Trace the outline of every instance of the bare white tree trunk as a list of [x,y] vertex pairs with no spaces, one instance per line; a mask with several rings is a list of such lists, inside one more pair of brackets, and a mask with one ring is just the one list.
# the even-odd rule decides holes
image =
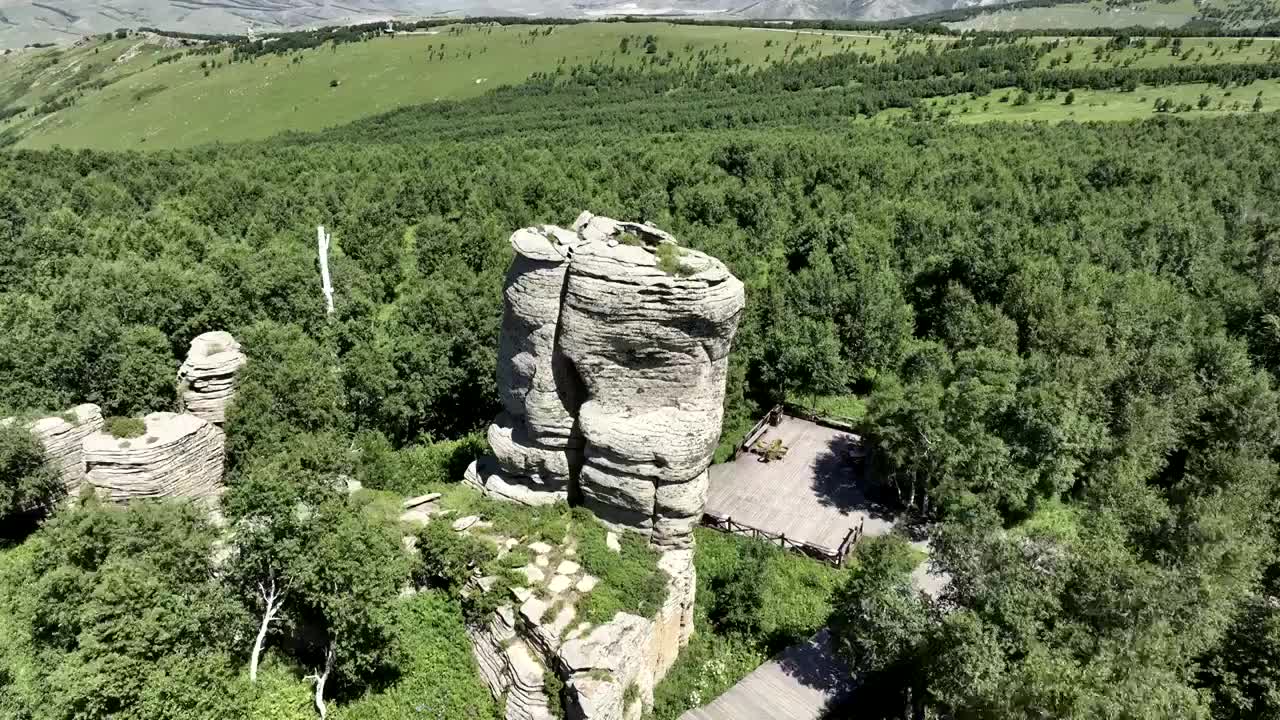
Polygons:
[[256,682],[257,671],[261,652],[270,626],[283,604],[284,594],[277,586],[273,571],[266,585],[258,582],[258,593],[264,604],[264,612],[259,630],[252,650],[250,662],[250,682]]
[[324,687],[333,667],[335,660],[335,641],[331,640],[327,650],[324,668],[323,672],[307,677],[315,682],[314,703],[321,720],[326,720],[327,710],[324,698]]
[[328,252],[332,235],[325,232],[323,226],[318,226],[318,250],[322,279],[322,289],[326,302],[327,313],[332,314],[334,310],[333,301],[333,290],[330,277],[328,263]]

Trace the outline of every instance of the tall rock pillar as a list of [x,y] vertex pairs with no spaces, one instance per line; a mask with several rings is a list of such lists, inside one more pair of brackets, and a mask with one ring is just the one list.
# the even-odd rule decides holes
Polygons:
[[729,349],[745,304],[744,287],[719,260],[698,251],[679,247],[670,235],[654,227],[583,214],[575,225],[584,242],[574,250],[561,309],[560,350],[570,359],[588,394],[577,415],[586,446],[579,484],[584,504],[606,523],[650,533],[653,544],[671,547],[687,546],[705,505],[709,466],[720,436]]
[[581,387],[565,357],[556,351],[561,298],[573,248],[581,241],[575,233],[553,226],[519,229],[509,238],[516,255],[505,279],[504,312],[497,367],[497,389],[504,410],[488,429],[488,440],[495,456],[481,460],[468,469],[466,481],[496,495],[530,505],[545,504],[568,499],[581,459],[582,438],[577,431],[575,414],[582,399]]
[[517,254],[507,277],[498,380],[504,412],[488,430],[494,455],[469,467],[466,481],[492,494],[531,504],[578,498],[605,523],[648,534],[655,545],[685,547],[705,505],[708,469],[721,429],[728,354],[745,302],[743,286],[717,258],[679,246],[670,234],[646,224],[623,222],[582,213],[571,232],[551,225],[517,231],[510,240]]

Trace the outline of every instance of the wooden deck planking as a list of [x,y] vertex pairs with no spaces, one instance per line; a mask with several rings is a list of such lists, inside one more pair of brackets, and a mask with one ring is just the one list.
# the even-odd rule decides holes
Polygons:
[[853,690],[853,682],[846,666],[836,658],[831,646],[828,630],[824,629],[808,641],[790,648],[752,672],[718,698],[705,706],[687,711],[680,716],[680,720],[819,720],[829,701],[842,697]]
[[891,523],[873,516],[855,478],[857,473],[848,456],[848,448],[857,442],[856,435],[785,415],[780,424],[767,430],[762,437],[766,445],[778,437],[789,448],[785,458],[767,463],[760,462],[756,455],[744,452],[733,461],[712,467],[706,512],[722,517],[731,517],[735,522],[772,533],[785,533],[788,538],[824,548],[835,552],[851,528],[865,522],[864,532],[869,536],[886,532]]

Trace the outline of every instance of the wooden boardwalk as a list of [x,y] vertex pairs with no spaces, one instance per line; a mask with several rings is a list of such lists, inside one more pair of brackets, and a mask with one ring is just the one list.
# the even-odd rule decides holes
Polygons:
[[685,712],[679,720],[819,720],[829,702],[843,698],[853,690],[852,678],[846,666],[836,658],[832,650],[828,631],[824,629],[808,641],[792,647],[757,669],[708,705]]
[[892,523],[883,514],[876,512],[861,490],[862,470],[855,468],[849,452],[858,442],[857,435],[786,415],[778,426],[768,428],[762,437],[766,445],[777,438],[790,449],[782,459],[765,463],[752,453],[740,453],[736,460],[710,467],[710,482],[706,513],[773,534],[785,534],[788,539],[808,544],[835,553],[851,529],[861,526],[868,537],[887,532]]

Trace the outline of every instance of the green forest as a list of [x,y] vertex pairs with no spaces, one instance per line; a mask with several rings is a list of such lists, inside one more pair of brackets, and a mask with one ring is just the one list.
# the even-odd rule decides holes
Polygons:
[[[864,543],[849,567],[835,572],[749,542],[699,534],[699,636],[658,693],[655,716],[674,720],[717,681],[719,691],[778,649],[828,623],[863,686],[852,711],[832,707],[832,718],[1242,719],[1280,716],[1280,192],[1280,124],[1264,112],[1190,119],[1166,112],[1138,122],[956,125],[908,116],[884,125],[843,123],[848,114],[914,106],[919,98],[1013,87],[1029,92],[1199,82],[1249,93],[1249,83],[1280,77],[1277,63],[1048,70],[1037,63],[1050,49],[990,35],[876,64],[855,51],[743,73],[722,66],[673,70],[583,65],[469,99],[413,107],[319,133],[169,151],[0,151],[0,415],[55,413],[88,401],[121,418],[176,406],[175,371],[194,335],[228,329],[250,355],[227,421],[228,489],[221,508],[231,536],[185,503],[141,502],[119,509],[85,497],[54,513],[56,487],[29,433],[0,426],[0,716],[21,720],[314,718],[313,688],[321,684],[333,718],[499,718],[476,672],[463,629],[471,614],[456,574],[486,559],[427,535],[419,562],[406,558],[386,498],[454,487],[498,407],[494,381],[510,231],[539,223],[569,224],[581,210],[650,222],[723,261],[746,286],[748,306],[732,350],[723,438],[727,449],[773,404],[790,397],[848,397],[866,404],[859,430],[874,442],[886,501],[933,529],[934,565],[952,579],[937,601],[913,591],[908,575],[916,560],[900,538]],[[331,230],[335,313],[326,315],[315,250],[315,226]],[[250,652],[274,582],[286,589],[260,661]],[[434,589],[399,600],[404,584],[426,576]],[[341,479],[358,479],[367,490],[348,497]]]

